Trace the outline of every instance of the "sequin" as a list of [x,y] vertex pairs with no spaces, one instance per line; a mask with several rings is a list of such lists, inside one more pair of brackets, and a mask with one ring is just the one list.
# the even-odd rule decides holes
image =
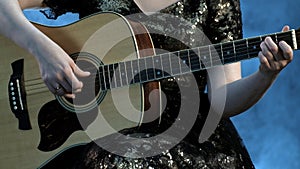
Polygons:
[[[209,104],[207,96],[204,92],[206,84],[206,71],[200,71],[195,74],[201,93],[201,110],[198,115],[197,120],[193,128],[187,136],[182,141],[172,148],[163,152],[156,156],[136,159],[119,156],[104,150],[93,142],[87,144],[85,150],[80,154],[76,164],[69,168],[116,168],[121,169],[136,168],[179,169],[183,168],[200,169],[227,169],[254,168],[248,153],[243,144],[235,128],[229,119],[223,119],[209,140],[203,143],[198,143],[198,138],[203,124],[209,108]],[[154,43],[156,48],[160,48],[170,51],[178,50],[190,46],[196,46],[202,43],[200,37],[194,36],[198,30],[202,30],[212,43],[216,43],[242,38],[242,25],[241,20],[240,5],[238,0],[182,0],[160,11],[161,13],[170,14],[180,19],[184,19],[188,24],[166,24],[157,24],[167,22],[166,18],[158,16],[155,20],[145,23],[148,29],[152,29],[157,32],[161,32],[161,35],[153,35]],[[46,14],[56,17],[68,11],[80,13],[80,17],[99,11],[114,11],[126,15],[141,12],[132,0],[79,0],[74,2],[70,0],[44,0],[44,3],[51,7],[51,11]],[[168,103],[167,107],[162,115],[161,124],[153,123],[136,128],[125,129],[120,132],[125,135],[129,135],[133,133],[144,133],[142,137],[150,137],[154,134],[158,134],[169,128],[177,117],[177,113],[180,106],[180,93],[176,81],[182,80],[184,86],[189,87],[189,77],[178,76],[178,77],[166,79],[162,81],[162,90],[167,95]],[[153,145],[149,144],[134,145],[128,140],[122,147],[125,153],[134,155],[141,150],[150,150]],[[170,34],[175,34],[180,36],[180,41],[165,36]],[[166,140],[157,140],[156,144],[163,146],[166,144]],[[180,131],[183,126],[176,126]]]

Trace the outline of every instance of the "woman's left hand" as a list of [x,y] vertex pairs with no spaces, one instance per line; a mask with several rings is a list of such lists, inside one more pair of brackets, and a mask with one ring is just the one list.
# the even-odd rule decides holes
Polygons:
[[[264,75],[271,77],[275,76],[292,61],[293,57],[293,51],[291,47],[284,41],[280,41],[277,45],[270,37],[266,37],[264,41],[260,44],[261,50],[259,53],[260,67],[260,72]],[[282,31],[288,31],[290,27],[286,26],[284,27],[283,27]]]

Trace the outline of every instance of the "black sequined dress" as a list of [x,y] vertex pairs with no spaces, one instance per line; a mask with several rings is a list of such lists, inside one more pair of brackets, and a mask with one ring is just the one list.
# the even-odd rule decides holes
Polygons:
[[[189,133],[175,145],[168,150],[161,152],[157,155],[143,158],[132,158],[114,154],[102,148],[93,142],[71,149],[52,160],[42,168],[118,168],[122,169],[141,168],[153,168],[157,169],[166,168],[179,168],[228,169],[255,168],[243,143],[230,119],[222,119],[214,133],[208,140],[202,143],[198,142],[200,132],[205,121],[209,107],[209,103],[207,95],[205,91],[207,71],[201,71],[194,74],[197,81],[201,97],[200,109],[195,123]],[[161,14],[168,14],[178,18],[182,18],[189,23],[182,25],[175,23],[168,23],[165,17],[155,17],[155,19],[149,21],[146,15],[141,15],[142,20],[150,31],[155,31],[152,36],[155,47],[169,51],[173,51],[196,45],[199,45],[194,35],[196,30],[203,31],[206,36],[210,39],[211,43],[215,43],[242,38],[242,29],[240,5],[238,0],[180,0],[180,1],[160,11]],[[137,137],[148,138],[159,135],[172,126],[176,120],[183,99],[188,99],[180,91],[181,87],[189,88],[189,75],[165,79],[161,81],[162,91],[167,95],[167,106],[162,115],[159,123],[157,121],[145,124],[140,127],[125,129],[119,132],[135,138]],[[42,12],[48,17],[54,19],[67,12],[78,12],[81,18],[100,11],[113,11],[125,15],[129,15],[141,12],[132,0],[45,0],[44,3],[51,8]],[[129,139],[119,143],[120,151],[133,157],[146,151],[150,151],[154,144],[163,147],[168,143],[168,139],[176,139],[176,133],[163,138],[159,138],[153,142],[141,142],[137,143]],[[109,146],[116,146],[111,141],[118,140],[118,135],[113,134],[97,140]],[[169,34],[180,36],[175,38],[165,37]],[[175,126],[178,132],[182,131],[182,126]],[[182,81],[178,85],[176,81]],[[106,143],[106,139],[110,141]]]

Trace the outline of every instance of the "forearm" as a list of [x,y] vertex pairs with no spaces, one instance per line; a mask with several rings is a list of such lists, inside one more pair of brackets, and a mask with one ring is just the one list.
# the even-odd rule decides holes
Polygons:
[[268,89],[272,84],[276,78],[277,74],[272,76],[265,76],[260,70],[256,72],[249,76],[233,82],[226,85],[227,92],[226,93],[226,100],[224,112],[224,117],[230,117],[236,115],[245,111],[251,107],[259,101]]
[[[20,6],[18,1],[16,0],[11,0],[8,4],[8,1],[6,0],[0,0],[0,24],[2,25],[0,28],[0,33],[3,34],[11,39],[16,39],[17,37],[16,32],[19,31],[20,27],[23,27],[24,23],[26,20],[26,19],[23,14]],[[19,24],[23,23],[22,26]]]
[[[38,54],[36,46],[41,42],[45,42],[48,38],[34,27],[27,19],[23,14],[21,5],[20,5],[18,0],[13,0],[9,1],[9,3],[5,0],[0,0],[0,24],[4,26],[0,26],[0,33],[7,37],[13,41],[18,45],[23,48],[27,50],[35,56],[39,56]],[[23,1],[22,1],[24,7],[33,6],[33,4],[28,4]]]

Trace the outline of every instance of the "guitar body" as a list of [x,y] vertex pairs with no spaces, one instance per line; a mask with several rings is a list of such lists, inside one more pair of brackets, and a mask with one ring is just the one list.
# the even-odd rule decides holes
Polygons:
[[[94,80],[91,91],[95,91],[94,96],[96,101],[92,101],[92,107],[83,108],[80,112],[73,112],[67,109],[68,104],[62,104],[63,98],[59,101],[53,94],[48,91],[40,76],[38,65],[34,57],[24,50],[20,48],[6,38],[1,36],[0,39],[0,48],[2,59],[0,66],[0,129],[0,133],[1,137],[0,142],[0,168],[36,168],[58,153],[73,145],[89,142],[92,139],[98,138],[125,128],[139,125],[144,111],[147,106],[147,92],[159,87],[158,83],[144,85],[136,84],[130,86],[103,91],[99,91],[99,86],[97,86],[97,78],[98,72],[92,75]],[[82,60],[97,69],[102,64],[109,64],[154,54],[153,50],[147,50],[140,52],[140,49],[152,48],[151,40],[144,27],[139,24],[127,20],[119,15],[112,13],[102,13],[91,16],[72,24],[61,27],[48,27],[37,24],[33,24],[64,49],[69,55],[74,56],[76,61]],[[23,118],[18,119],[12,111],[14,108],[12,89],[20,100],[16,104],[16,109],[20,108],[27,110],[20,113],[28,113],[27,125],[22,125],[20,121]],[[15,70],[14,75],[21,72],[22,76],[17,87],[11,87],[13,78],[9,76],[13,74],[12,65],[16,61],[21,63],[15,64]],[[135,30],[142,30],[143,35],[134,35]],[[18,66],[23,63],[23,69]],[[139,40],[144,42],[139,45]],[[82,58],[80,52],[84,54]]]
[[37,24],[33,24],[59,45],[75,60],[77,65],[84,70],[92,72],[89,78],[81,78],[84,84],[83,91],[76,94],[76,98],[71,100],[63,97],[54,96],[48,89],[42,81],[37,63],[33,56],[4,37],[0,36],[0,48],[2,60],[0,64],[0,141],[0,168],[36,168],[40,166],[52,157],[61,153],[71,146],[81,145],[93,140],[129,127],[139,126],[143,123],[152,122],[160,122],[159,118],[163,108],[158,80],[160,79],[207,69],[213,67],[256,57],[260,50],[259,45],[264,38],[269,36],[277,42],[284,40],[296,51],[300,45],[300,30],[294,30],[239,40],[204,46],[157,55],[155,55],[151,38],[145,27],[139,23],[132,21],[114,13],[100,13],[88,17],[72,24],[60,27],[48,27]]

